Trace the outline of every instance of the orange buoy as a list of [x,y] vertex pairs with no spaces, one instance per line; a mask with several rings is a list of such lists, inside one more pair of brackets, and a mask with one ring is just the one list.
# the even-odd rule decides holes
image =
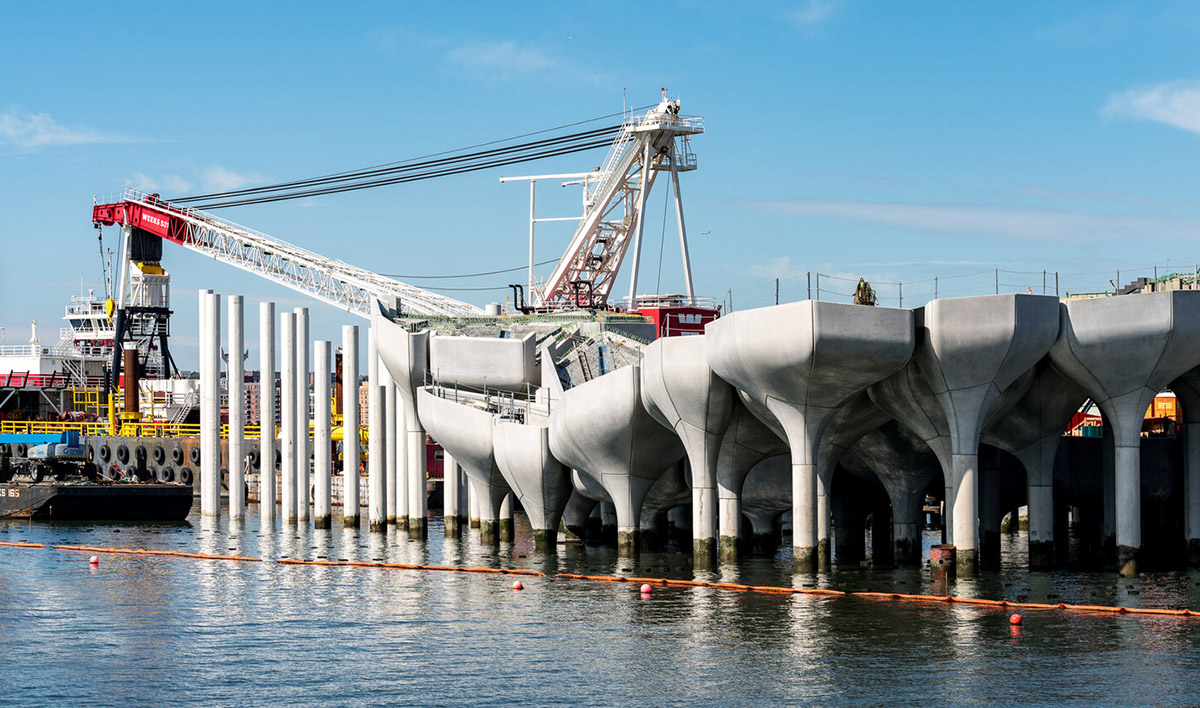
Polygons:
[[1018,613],[1013,613],[1009,619],[1011,625],[1022,625],[1022,616]]

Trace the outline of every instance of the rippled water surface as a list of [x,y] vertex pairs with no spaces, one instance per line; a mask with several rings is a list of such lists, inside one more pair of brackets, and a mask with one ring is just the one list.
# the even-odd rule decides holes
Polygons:
[[[376,705],[396,703],[525,705],[792,704],[897,705],[1025,703],[1143,705],[1200,704],[1200,620],[1028,611],[1022,628],[1014,632],[1002,610],[969,606],[732,592],[699,588],[658,588],[645,600],[631,585],[523,577],[525,591],[515,592],[508,577],[362,568],[297,566],[108,555],[90,569],[86,553],[0,548],[0,705]],[[516,543],[485,550],[474,539],[446,541],[436,520],[426,543],[411,542],[404,534],[282,529],[263,532],[253,514],[244,525],[213,524],[194,515],[186,525],[144,527],[0,522],[0,540],[243,554],[265,558],[337,559],[524,568],[550,573],[634,574],[760,584],[935,593],[1034,601],[1200,608],[1200,573],[1158,574],[1131,581],[1107,574],[1025,572],[1023,536],[1005,537],[1005,571],[944,587],[932,587],[927,571],[843,569],[818,576],[792,575],[789,557],[751,559],[712,573],[693,573],[688,555],[647,553],[635,561],[617,559],[611,549],[562,546],[552,558],[534,554],[524,533]]]

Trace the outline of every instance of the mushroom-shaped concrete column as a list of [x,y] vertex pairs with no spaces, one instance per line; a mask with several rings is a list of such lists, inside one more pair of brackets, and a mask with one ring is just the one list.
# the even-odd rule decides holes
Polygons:
[[721,442],[729,423],[735,393],[732,387],[713,373],[706,356],[707,344],[703,336],[660,338],[645,349],[641,366],[641,393],[644,406],[655,419],[675,432],[683,443],[691,469],[692,520],[694,563],[705,568],[716,559],[718,510],[716,472]]
[[[743,401],[744,392],[739,392],[738,400],[733,406],[729,424],[722,441],[718,460],[717,477],[719,499],[720,555],[722,561],[737,561],[744,500],[744,484],[751,469],[766,458],[787,453],[788,449],[783,439],[751,412]],[[785,496],[790,497],[790,486]]]
[[1065,429],[1087,395],[1078,385],[1061,375],[1046,359],[1037,365],[1028,390],[1008,411],[986,422],[981,437],[982,442],[1007,451],[1019,459],[1026,471],[1029,529],[1028,552],[1030,566],[1034,568],[1050,567],[1054,561],[1053,476],[1054,461]]
[[917,312],[919,340],[914,358],[942,407],[951,434],[951,467],[954,490],[952,519],[959,574],[974,575],[978,564],[978,442],[984,421],[1000,393],[1028,371],[1047,353],[1058,334],[1058,298],[1036,295],[1001,295],[935,300]]
[[[422,539],[427,535],[426,448],[426,432],[418,413],[417,390],[423,386],[429,359],[429,331],[410,333],[405,328],[382,315],[377,306],[372,315],[372,327],[375,332],[378,351],[400,394],[399,401],[403,409],[406,432],[405,448],[408,459],[402,466],[398,460],[397,468],[406,470],[405,474],[398,476],[408,484],[407,494],[408,510],[398,509],[397,516],[408,516],[408,533]],[[397,495],[402,499],[406,495]]]
[[931,481],[943,473],[935,455],[916,433],[894,421],[862,436],[846,455],[843,464],[849,471],[860,472],[856,467],[860,465],[874,473],[888,495],[892,510],[893,562],[901,566],[921,565],[921,513],[926,489]]
[[1115,502],[1117,561],[1122,575],[1136,575],[1141,546],[1140,432],[1145,413],[1157,393],[1185,372],[1200,364],[1200,291],[1171,291],[1118,297],[1068,301],[1064,304],[1060,335],[1050,352],[1053,363],[1060,371],[1078,383],[1100,407],[1113,433],[1115,448]]
[[617,517],[619,554],[629,555],[637,551],[639,520],[646,493],[662,474],[685,454],[677,436],[652,418],[641,402],[639,367],[630,365],[563,392],[561,401],[550,410],[550,446],[553,456],[583,476],[588,476],[601,485],[612,499]]
[[849,399],[830,417],[818,449],[817,464],[818,489],[817,496],[818,522],[817,526],[818,552],[818,567],[825,570],[831,565],[829,492],[834,472],[843,454],[864,435],[888,422],[891,417],[875,405],[866,392],[862,391]]
[[453,400],[454,392],[430,386],[418,389],[417,400],[423,421],[430,434],[455,460],[466,472],[478,501],[481,541],[493,544],[499,540],[499,512],[501,504],[510,490],[496,463],[493,441],[493,427],[496,419],[493,413]]
[[519,500],[528,517],[533,531],[536,551],[553,552],[556,547],[558,524],[572,492],[570,471],[551,455],[549,445],[549,430],[548,426],[528,425],[498,420],[493,431],[494,453],[498,469]]
[[1175,380],[1170,386],[1182,403],[1185,439],[1184,502],[1184,522],[1185,538],[1188,548],[1188,564],[1192,566],[1200,566],[1200,369],[1192,369]]
[[900,368],[911,356],[914,344],[913,313],[908,310],[805,301],[740,312],[716,320],[706,326],[710,364],[716,373],[766,406],[785,429],[792,454],[793,488],[794,563],[799,570],[816,569],[817,525],[817,451],[826,420],[845,400]]

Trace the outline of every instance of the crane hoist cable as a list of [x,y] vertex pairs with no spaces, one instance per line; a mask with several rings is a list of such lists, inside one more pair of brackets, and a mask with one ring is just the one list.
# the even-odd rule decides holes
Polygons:
[[507,158],[449,168],[428,171],[415,174],[300,191],[285,192],[281,194],[257,196],[223,202],[203,204],[198,207],[207,210],[266,203],[352,191],[394,184],[412,182],[532,161],[580,152],[608,145],[612,142],[607,139],[564,146],[551,150],[545,150],[530,154],[520,154]]
[[398,166],[374,169],[367,169],[335,175],[299,180],[272,185],[191,196],[168,200],[174,203],[196,203],[243,196],[263,194],[326,184],[348,184],[371,178],[437,168],[446,165],[469,162],[509,154],[561,148],[568,144],[611,137],[619,130],[619,125],[500,148],[439,159],[405,163]]

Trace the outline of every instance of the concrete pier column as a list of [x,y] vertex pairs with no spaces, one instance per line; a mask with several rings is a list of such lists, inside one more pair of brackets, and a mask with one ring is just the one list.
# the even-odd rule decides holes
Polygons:
[[381,384],[385,390],[384,403],[384,434],[386,462],[385,466],[384,501],[386,523],[395,525],[397,516],[396,501],[397,479],[397,427],[396,423],[397,389],[386,367],[380,365],[379,370]]
[[246,413],[245,405],[244,326],[243,295],[230,295],[227,300],[229,310],[227,384],[228,411],[229,505],[231,519],[238,520],[244,519],[246,506],[245,465],[246,457],[245,427]]
[[342,345],[343,435],[342,445],[343,465],[343,503],[342,510],[344,527],[358,527],[360,518],[359,471],[360,412],[359,407],[359,329],[357,325],[344,325],[342,329],[343,341]]
[[[386,450],[384,436],[378,433],[374,435],[369,434],[368,453],[368,505],[369,527],[371,531],[386,531]],[[372,429],[381,431],[385,428],[386,415],[382,403],[386,398],[385,386],[374,386],[369,403],[369,424]]]
[[398,527],[407,531],[409,526],[409,481],[408,468],[410,463],[408,450],[409,446],[407,431],[407,419],[403,394],[403,390],[398,383],[396,387],[397,393],[395,417],[395,430],[390,432],[395,434],[397,459],[395,467],[396,471],[395,487],[392,491],[395,505],[396,518],[395,522]]
[[296,348],[295,313],[284,313],[280,315],[281,340],[280,345],[281,356],[280,379],[281,463],[280,467],[281,505],[282,518],[285,523],[295,523],[295,474],[297,450],[296,377]]
[[513,496],[510,491],[504,498],[500,505],[498,517],[498,532],[499,540],[503,542],[512,542],[514,539],[514,524],[515,518]]
[[[407,526],[410,536],[424,539],[427,534],[426,453],[424,411],[417,403],[418,391],[424,391],[426,375],[429,365],[430,331],[410,332],[376,311],[372,316],[373,328],[377,329],[383,361],[399,389],[399,404],[402,408],[405,429],[404,461],[398,461],[398,468],[405,470],[398,478],[406,480],[405,491],[398,496],[398,501],[407,495],[407,504],[397,510],[398,517],[408,516]],[[479,469],[473,469],[475,455],[469,455],[473,461],[468,463],[458,449],[451,452],[469,473],[488,474]],[[486,448],[490,450],[491,446],[489,425]]]
[[[417,389],[417,399],[422,418],[434,437],[463,468],[472,481],[471,490],[477,498],[472,513],[478,512],[481,523],[481,535],[486,542],[494,542],[499,539],[498,516],[501,503],[510,490],[496,463],[493,438],[494,416],[487,411],[454,402],[453,397],[443,397],[440,390],[430,387]],[[425,511],[424,430],[410,432],[409,445],[422,453],[421,464],[412,463],[416,472],[410,496],[410,533],[424,538],[425,528]],[[416,482],[420,482],[420,492],[416,488]],[[418,498],[415,504],[412,495]]]
[[426,432],[417,415],[416,407],[401,400],[405,404],[404,419],[407,430],[406,450],[408,463],[406,467],[408,522],[408,529],[411,536],[424,539],[427,535],[428,495],[426,487],[427,479],[427,457]]
[[1141,504],[1140,435],[1142,420],[1156,393],[1200,363],[1200,291],[1165,291],[1125,297],[1063,302],[1062,331],[1050,354],[1056,367],[1086,390],[1104,413],[1106,426],[1112,429],[1114,449],[1114,516],[1118,568],[1122,575],[1137,575],[1141,548]]
[[787,453],[788,449],[781,429],[770,428],[755,414],[750,411],[745,402],[745,394],[740,393],[733,406],[729,424],[721,443],[716,472],[719,500],[719,523],[720,531],[719,552],[722,563],[736,561],[741,550],[749,545],[742,537],[743,498],[746,478],[752,468],[766,458]]
[[845,452],[867,433],[878,428],[888,421],[890,416],[873,403],[866,391],[861,391],[842,404],[831,415],[822,436],[817,453],[817,566],[819,570],[829,570],[832,560],[830,541],[831,512],[828,496],[834,473]]
[[491,490],[475,476],[468,475],[468,479],[472,489],[472,498],[477,499],[478,525],[481,544],[493,545],[499,542],[499,522],[498,518],[499,502],[493,504],[490,499]]
[[[497,466],[528,516],[533,532],[536,550],[544,553],[553,552],[556,547],[559,522],[573,491],[569,470],[551,455],[549,445],[549,428],[544,426],[501,421],[496,424],[493,431],[495,454]],[[506,518],[502,510],[501,519]]]
[[1062,439],[1062,433],[1087,396],[1083,389],[1057,371],[1047,360],[1043,360],[1036,368],[1027,392],[1001,415],[985,424],[981,441],[1009,452],[1019,459],[1026,471],[1029,518],[1028,553],[1030,567],[1035,569],[1048,568],[1057,564],[1055,510],[1053,491],[1054,462]]
[[467,493],[468,499],[469,527],[473,529],[479,529],[480,527],[479,497],[473,486],[470,482],[470,478],[467,474]]
[[275,469],[277,460],[275,432],[276,406],[275,381],[276,377],[274,303],[261,301],[259,309],[260,315],[259,347],[260,351],[259,365],[260,377],[259,389],[260,407],[260,453],[259,510],[261,523],[267,527],[273,526],[276,515],[276,488]]
[[708,363],[706,337],[702,336],[663,338],[652,343],[643,353],[641,393],[645,409],[660,423],[676,432],[684,446],[691,469],[693,561],[697,567],[710,567],[716,562],[718,546],[718,513],[717,470],[722,439],[730,423],[735,395],[734,388],[714,374]]
[[386,522],[386,452],[385,431],[386,423],[385,406],[386,396],[382,382],[377,345],[377,329],[373,325],[368,331],[368,349],[367,353],[368,369],[368,519],[370,531],[382,531]]
[[465,535],[470,527],[469,509],[470,511],[469,496],[470,488],[467,475],[460,465],[458,465],[459,504],[458,523],[461,531],[460,535]]
[[1183,430],[1185,443],[1184,472],[1184,539],[1187,546],[1187,564],[1193,567],[1200,566],[1200,369],[1192,369],[1172,382],[1170,387],[1176,394],[1183,408]]
[[296,506],[295,517],[298,522],[307,522],[311,516],[310,497],[310,471],[312,444],[310,437],[311,403],[310,395],[309,312],[307,307],[299,307],[295,309],[296,319],[296,360],[297,432],[296,485],[293,500]]
[[[679,437],[648,413],[642,401],[640,365],[632,365],[615,370],[564,392],[558,385],[554,393],[562,398],[550,413],[550,450],[556,459],[602,486],[612,501],[617,515],[618,555],[631,555],[638,552],[638,530],[643,504],[652,486],[686,454]],[[556,376],[548,384],[554,388],[557,383]]]
[[739,497],[723,485],[719,485],[718,490],[719,543],[718,554],[720,562],[736,562],[739,556],[739,546],[741,542],[741,505]]
[[562,515],[562,526],[565,530],[564,539],[569,542],[582,542],[587,539],[589,517],[599,502],[581,494],[577,491],[572,491]]
[[709,363],[718,375],[749,395],[751,400],[769,410],[786,432],[792,458],[793,548],[795,569],[802,571],[817,570],[817,456],[822,434],[829,416],[851,397],[901,368],[910,359],[914,344],[913,313],[908,310],[806,301],[734,313],[710,323],[706,329]]
[[618,533],[618,517],[614,506],[612,502],[601,502],[599,511],[601,534],[606,541],[611,538],[616,538]]
[[1029,373],[1051,348],[1059,332],[1059,301],[1055,297],[1031,295],[1000,295],[935,300],[917,311],[918,343],[914,358],[942,408],[950,433],[954,493],[952,505],[953,542],[956,547],[956,572],[962,577],[976,574],[978,563],[979,535],[979,476],[978,453],[982,428],[1000,394]]
[[332,459],[331,420],[331,342],[323,340],[314,342],[314,424],[313,453],[314,499],[313,516],[315,527],[323,529],[331,528],[332,506]]
[[[831,569],[832,560],[831,537],[832,513],[829,503],[829,491],[831,480],[826,474],[818,473],[817,478],[816,525],[817,553],[817,569],[822,571]],[[828,470],[828,476],[831,477],[833,470]]]
[[461,473],[457,464],[452,455],[443,451],[443,513],[444,535],[449,538],[457,538],[461,536],[460,517],[460,492],[459,485]]
[[918,566],[922,563],[921,552],[922,509],[925,493],[931,482],[942,477],[941,465],[933,451],[913,432],[895,420],[864,435],[841,459],[842,466],[860,478],[873,473],[885,490],[891,509],[893,549],[893,562],[901,566]]
[[220,367],[220,296],[208,290],[200,290],[200,342],[201,466],[200,470],[201,512],[202,516],[218,516],[220,511],[221,455],[220,420],[220,389],[219,385]]

